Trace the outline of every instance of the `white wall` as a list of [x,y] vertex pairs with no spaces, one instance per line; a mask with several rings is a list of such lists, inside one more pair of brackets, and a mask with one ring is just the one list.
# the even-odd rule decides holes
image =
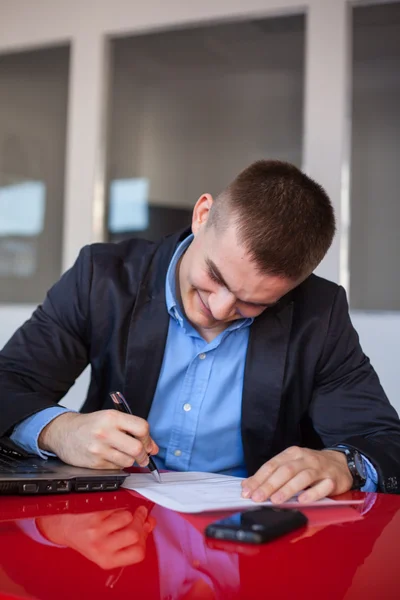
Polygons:
[[366,355],[368,356],[378,375],[389,399],[400,415],[400,371],[398,363],[398,359],[400,355],[399,349],[400,331],[400,313],[372,312],[351,311],[351,316],[353,324],[359,334],[361,344]]
[[35,305],[1,305],[0,310],[0,347],[2,347],[18,327],[29,318],[35,308]]

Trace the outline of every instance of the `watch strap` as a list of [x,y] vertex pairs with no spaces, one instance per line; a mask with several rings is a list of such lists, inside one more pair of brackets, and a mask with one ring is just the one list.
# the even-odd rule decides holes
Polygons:
[[362,456],[357,450],[346,447],[340,446],[333,446],[324,449],[327,450],[331,450],[341,452],[346,456],[348,468],[353,478],[353,484],[351,490],[360,490],[365,484],[368,478],[362,474],[357,467],[356,456],[357,454],[361,462],[363,460]]

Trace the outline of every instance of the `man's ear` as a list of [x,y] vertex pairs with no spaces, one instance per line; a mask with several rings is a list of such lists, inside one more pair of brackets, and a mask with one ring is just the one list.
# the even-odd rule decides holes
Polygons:
[[193,210],[192,219],[192,231],[195,236],[198,233],[202,227],[204,227],[209,217],[210,212],[213,202],[213,197],[209,194],[203,194],[197,201]]

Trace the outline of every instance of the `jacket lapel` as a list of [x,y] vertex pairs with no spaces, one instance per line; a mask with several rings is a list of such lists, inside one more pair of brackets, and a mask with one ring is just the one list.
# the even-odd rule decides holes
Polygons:
[[125,369],[124,394],[134,414],[146,419],[149,413],[159,377],[166,344],[170,318],[166,308],[165,289],[166,274],[177,245],[189,234],[191,230],[186,230],[181,234],[172,236],[159,245],[155,253],[145,276],[141,282],[130,322],[126,354]]
[[[285,370],[285,366],[293,313],[293,303],[289,294],[275,309],[270,309],[255,320],[251,327],[249,343],[246,358],[242,406],[242,435],[245,458],[249,474],[254,473],[262,463],[270,458],[271,447],[278,420]],[[143,418],[148,417],[161,369],[168,332],[170,318],[166,308],[165,297],[165,281],[168,267],[177,245],[191,232],[187,230],[179,235],[172,236],[158,246],[145,275],[142,279],[131,318],[127,343],[125,367],[124,394],[134,414]]]
[[286,360],[291,328],[293,311],[293,302],[288,298],[278,309],[267,311],[255,320],[251,327],[251,331],[246,359],[242,405],[242,437],[246,464],[249,474],[253,474],[260,466],[270,458],[271,448],[277,425],[282,394]]

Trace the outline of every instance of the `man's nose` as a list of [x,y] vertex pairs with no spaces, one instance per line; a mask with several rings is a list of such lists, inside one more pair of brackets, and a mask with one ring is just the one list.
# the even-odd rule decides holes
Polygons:
[[210,294],[208,300],[209,307],[215,319],[219,320],[223,320],[227,318],[233,314],[236,300],[235,296],[232,293],[225,289],[220,289],[218,292]]

